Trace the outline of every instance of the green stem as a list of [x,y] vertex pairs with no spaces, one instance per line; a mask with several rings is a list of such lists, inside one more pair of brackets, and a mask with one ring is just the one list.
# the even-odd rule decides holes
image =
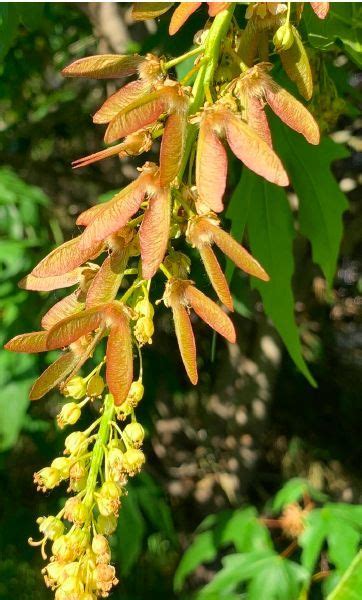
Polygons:
[[[189,114],[195,114],[202,106],[205,100],[205,93],[212,85],[214,74],[218,64],[221,43],[228,31],[235,7],[235,3],[231,3],[229,7],[217,14],[210,28],[206,41],[204,54],[205,64],[203,64],[198,73],[192,91],[193,98],[189,110]],[[188,161],[191,150],[197,134],[197,126],[189,124],[185,146],[185,150],[178,175],[178,180],[181,181]]]
[[188,52],[167,62],[163,64],[164,69],[167,70],[173,67],[187,59],[193,56],[198,54],[204,50],[204,46],[197,46],[199,47],[194,48]]
[[93,447],[92,455],[86,488],[86,494],[84,500],[84,504],[90,508],[93,503],[93,495],[97,485],[98,473],[102,464],[104,453],[104,448],[108,440],[109,432],[114,412],[114,400],[112,394],[108,394],[105,396],[103,413],[101,418],[96,441]]

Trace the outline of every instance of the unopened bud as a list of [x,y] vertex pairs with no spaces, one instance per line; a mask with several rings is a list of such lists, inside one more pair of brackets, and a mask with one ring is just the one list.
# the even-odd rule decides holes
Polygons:
[[79,419],[81,415],[81,410],[78,404],[74,403],[75,402],[71,402],[64,405],[61,410],[57,417],[57,421],[60,428],[64,428],[67,425],[74,425]]
[[80,431],[73,431],[65,440],[65,451],[70,454],[75,454],[84,446],[87,439],[85,435]]
[[144,453],[140,450],[135,448],[130,448],[124,453],[123,462],[124,470],[131,476],[132,476],[139,472],[145,462],[145,457]]
[[141,424],[137,422],[134,422],[127,425],[124,430],[124,434],[127,440],[133,447],[137,448],[142,445],[144,438],[144,430]]
[[91,397],[94,397],[101,396],[104,390],[105,384],[103,379],[104,378],[97,374],[94,374],[89,380],[87,384],[87,395]]
[[75,376],[70,379],[63,389],[63,396],[74,398],[75,400],[79,400],[86,395],[86,383],[83,378],[79,376]]
[[109,552],[110,548],[109,549],[109,544],[105,536],[104,536],[100,534],[96,534],[93,539],[92,542],[92,549],[95,554],[103,554]]
[[117,518],[116,516],[112,514],[108,516],[103,516],[105,515],[100,514],[97,519],[97,528],[98,532],[103,534],[107,536],[111,535],[116,530],[117,526]]
[[294,41],[294,37],[292,28],[289,23],[285,23],[279,27],[275,34],[274,33],[273,41],[276,51],[284,51],[289,49],[292,45]]
[[136,338],[140,345],[144,345],[147,343],[152,344],[152,338],[154,331],[154,326],[152,318],[148,317],[140,317],[137,321],[134,330],[134,334]]
[[189,257],[182,253],[177,251],[175,251],[170,254],[164,259],[164,264],[168,271],[175,277],[183,279],[188,277],[190,271],[191,265],[191,261]]
[[128,398],[127,398],[133,407],[136,407],[140,401],[143,397],[144,393],[144,387],[141,381],[137,379],[137,381],[132,382],[128,395]]
[[63,479],[67,479],[69,476],[70,465],[70,461],[68,458],[64,457],[57,457],[52,461],[51,466],[59,471]]
[[99,491],[96,495],[97,499],[98,508],[101,515],[106,516],[114,515],[118,515],[118,511],[120,504],[119,496],[120,494],[118,486],[114,482],[110,481],[104,482]]
[[57,538],[54,542],[52,546],[52,553],[57,560],[64,563],[71,561],[75,558],[75,554],[74,549],[71,545],[67,536],[62,534],[61,536]]

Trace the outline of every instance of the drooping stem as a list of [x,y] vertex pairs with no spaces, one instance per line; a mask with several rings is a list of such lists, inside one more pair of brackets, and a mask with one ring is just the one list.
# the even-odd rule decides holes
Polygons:
[[[229,7],[217,14],[211,26],[206,40],[204,56],[205,62],[200,69],[197,75],[192,91],[193,98],[189,110],[189,114],[194,114],[201,108],[205,100],[206,92],[212,84],[215,71],[218,65],[220,49],[221,44],[228,31],[235,7],[235,3],[231,3]],[[196,137],[197,129],[195,125],[189,124],[183,157],[178,175],[179,182],[181,181],[189,158],[192,147]]]
[[101,418],[96,441],[93,447],[92,456],[86,487],[86,495],[83,503],[91,509],[93,502],[93,496],[97,483],[98,473],[102,464],[104,453],[104,448],[108,441],[109,432],[115,408],[114,407],[114,400],[112,394],[108,394],[105,396],[103,413]]

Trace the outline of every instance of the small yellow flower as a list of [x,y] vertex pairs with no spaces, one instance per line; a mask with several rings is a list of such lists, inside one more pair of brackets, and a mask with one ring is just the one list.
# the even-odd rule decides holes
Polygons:
[[61,410],[57,417],[58,426],[62,429],[67,425],[74,425],[79,419],[81,415],[81,408],[75,402],[71,402],[64,405]]
[[79,376],[75,376],[69,380],[69,381],[65,386],[63,390],[63,396],[70,397],[76,400],[80,400],[82,398],[86,395],[87,388],[85,380]]
[[141,470],[142,466],[145,462],[145,457],[144,453],[140,450],[135,448],[129,448],[124,454],[123,460],[124,468],[128,475],[132,476],[136,474]]
[[36,520],[39,525],[39,531],[45,535],[48,538],[53,541],[62,535],[64,531],[64,525],[60,519],[56,517],[52,516],[46,517],[40,517]]
[[144,439],[145,432],[141,424],[137,422],[132,422],[127,425],[124,430],[124,434],[127,442],[135,448],[139,448],[142,444]]
[[101,396],[104,390],[105,385],[103,377],[97,374],[94,374],[89,380],[87,384],[87,390],[86,388],[87,394],[88,396],[93,397]]

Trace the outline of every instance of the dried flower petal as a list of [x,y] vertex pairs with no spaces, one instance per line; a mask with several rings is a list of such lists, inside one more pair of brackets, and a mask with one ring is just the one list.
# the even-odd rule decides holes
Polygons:
[[48,278],[52,276],[57,276],[65,274],[89,260],[99,255],[102,250],[102,244],[96,243],[89,243],[86,248],[82,244],[82,235],[74,238],[64,243],[49,254],[34,268],[31,274],[37,277],[41,277]]
[[104,318],[104,316],[100,307],[95,307],[83,311],[79,314],[72,315],[64,319],[52,327],[49,332],[46,345],[47,349],[56,349],[68,346],[75,341],[97,329],[101,324]]
[[162,15],[169,10],[174,3],[172,2],[134,2],[132,9],[132,17],[135,21],[139,21],[155,18]]
[[31,274],[28,275],[21,280],[18,284],[19,287],[23,289],[35,291],[50,291],[70,287],[80,282],[81,274],[81,268],[77,268],[63,275],[48,277],[37,277]]

